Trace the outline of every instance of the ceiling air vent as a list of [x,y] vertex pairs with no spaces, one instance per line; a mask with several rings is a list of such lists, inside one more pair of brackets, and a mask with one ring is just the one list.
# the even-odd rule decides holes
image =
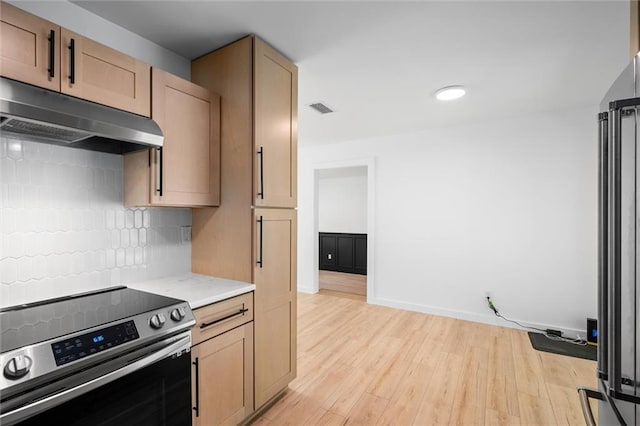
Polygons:
[[322,114],[326,114],[334,112],[335,111],[323,103],[322,102],[318,102],[309,105],[311,108]]

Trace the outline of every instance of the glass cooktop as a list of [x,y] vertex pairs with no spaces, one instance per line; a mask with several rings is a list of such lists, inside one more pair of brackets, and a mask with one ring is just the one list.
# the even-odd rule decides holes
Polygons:
[[67,297],[47,300],[30,304],[5,308],[0,311],[0,353],[2,353],[97,326],[120,320],[146,312],[178,304],[180,300],[132,289],[125,287],[116,287],[94,292],[75,295]]

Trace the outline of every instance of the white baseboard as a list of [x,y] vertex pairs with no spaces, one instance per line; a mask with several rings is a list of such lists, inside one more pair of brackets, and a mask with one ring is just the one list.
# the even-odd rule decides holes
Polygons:
[[318,291],[314,291],[312,287],[304,287],[298,286],[297,291],[301,293],[312,294],[318,293],[316,292]]
[[[403,309],[418,312],[447,317],[488,324],[519,329],[523,329],[516,325],[491,315],[484,315],[463,311],[451,310],[425,305],[409,303],[396,300],[381,298],[372,298],[367,298],[367,303],[372,304]],[[586,331],[584,330],[569,328],[551,324],[533,323],[516,319],[516,321],[526,326],[542,329],[552,329],[561,330],[564,336],[571,338],[575,337],[579,334],[582,338],[586,338]]]

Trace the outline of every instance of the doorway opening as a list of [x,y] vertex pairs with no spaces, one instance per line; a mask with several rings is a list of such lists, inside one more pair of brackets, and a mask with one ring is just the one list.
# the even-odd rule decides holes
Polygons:
[[373,297],[373,163],[373,159],[362,159],[320,164],[314,167],[314,220],[315,258],[314,291],[366,301]]

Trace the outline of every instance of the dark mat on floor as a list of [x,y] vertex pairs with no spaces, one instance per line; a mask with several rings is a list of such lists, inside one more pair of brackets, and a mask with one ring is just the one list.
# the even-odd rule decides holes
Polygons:
[[597,360],[597,350],[595,346],[587,345],[579,345],[566,342],[549,339],[544,334],[532,332],[528,332],[531,343],[534,349],[541,351],[591,360]]

